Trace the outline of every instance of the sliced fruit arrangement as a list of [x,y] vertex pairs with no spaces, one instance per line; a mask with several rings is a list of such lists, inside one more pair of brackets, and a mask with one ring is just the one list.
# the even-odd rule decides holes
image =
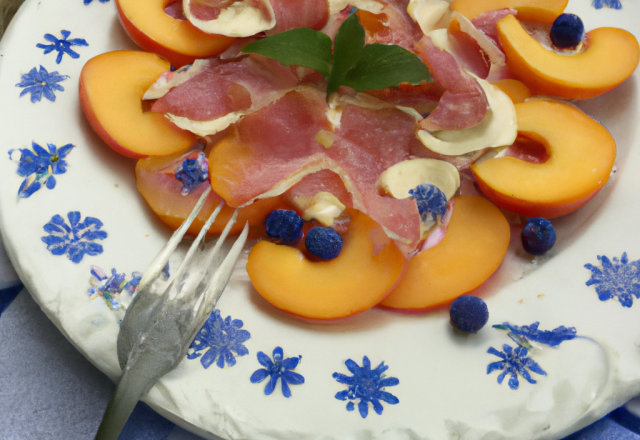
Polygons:
[[89,60],[84,66],[80,75],[79,88],[80,103],[87,119],[94,131],[114,150],[128,157],[138,158],[154,155],[165,155],[187,150],[195,143],[195,135],[177,127],[160,114],[143,111],[142,98],[145,92],[161,74],[170,68],[169,62],[152,53],[137,51],[114,51],[101,54]]
[[419,253],[408,261],[406,274],[390,295],[380,302],[380,306],[401,311],[423,311],[450,303],[456,298],[478,287],[492,275],[503,260],[510,242],[510,227],[504,215],[491,202],[480,196],[463,196],[454,198],[453,213],[445,235],[441,242],[435,246]]
[[193,26],[189,21],[171,16],[165,12],[165,8],[176,0],[115,0],[120,20],[129,35],[140,47],[146,51],[158,54],[166,59],[175,67],[180,67],[191,63],[196,59],[204,58],[219,54],[230,46],[235,39],[225,36],[207,34]]
[[266,241],[261,241],[252,248],[247,264],[247,270],[255,288],[270,304],[289,313],[307,318],[327,320],[346,317],[366,310],[377,304],[391,289],[402,274],[405,262],[403,255],[391,241],[374,256],[374,244],[371,238],[371,232],[380,227],[366,215],[354,210],[350,210],[351,219],[349,228],[343,239],[344,243],[342,250],[337,257],[329,261],[311,261],[297,248],[279,245]]
[[[180,226],[206,187],[215,188],[189,232],[196,233],[219,202],[240,207],[237,231],[247,220],[261,239],[250,252],[246,269],[258,294],[275,307],[293,315],[320,320],[343,318],[377,306],[403,312],[423,312],[446,305],[483,284],[500,266],[510,243],[511,229],[501,208],[531,218],[521,235],[524,250],[536,256],[551,250],[556,234],[549,219],[571,213],[589,201],[607,183],[616,157],[616,144],[609,131],[575,107],[548,97],[583,99],[597,96],[619,85],[633,73],[640,59],[640,50],[635,37],[622,29],[602,28],[585,33],[580,18],[563,13],[568,0],[454,0],[445,12],[442,2],[428,2],[435,7],[427,36],[412,18],[419,2],[421,19],[429,16],[426,2],[410,1],[408,13],[392,1],[370,10],[360,6],[356,15],[348,6],[327,19],[324,9],[295,18],[282,0],[273,3],[278,26],[269,21],[268,34],[301,20],[326,25],[329,36],[313,34],[329,56],[305,66],[252,50],[250,54],[203,60],[217,69],[200,69],[198,63],[178,82],[170,65],[177,67],[226,51],[235,38],[206,34],[181,17],[165,12],[172,0],[116,0],[123,27],[146,52],[119,51],[102,54],[86,63],[80,78],[80,102],[90,125],[112,149],[138,160],[136,174],[138,189],[152,210],[171,230]],[[346,71],[338,75],[354,88],[325,97],[326,79],[346,66],[338,47],[340,23],[346,23],[362,43],[355,52],[368,54],[347,63],[366,73],[378,48],[393,45],[411,50],[406,66],[428,64],[436,83],[408,82],[367,95],[355,93],[357,81]],[[170,115],[148,111],[141,98],[153,83],[167,101],[178,95],[181,109],[193,101],[202,105],[204,88],[227,81],[229,90],[241,90],[248,111],[222,115],[213,136],[196,135],[169,122]],[[203,20],[230,29],[223,18],[251,12],[262,21],[264,14],[239,3],[219,4],[223,12],[191,5]],[[250,58],[258,67],[267,61],[286,71],[289,81],[265,99],[265,74],[240,64]],[[467,322],[465,312],[487,308],[481,300],[467,299],[472,304],[451,309],[461,331],[477,332],[487,320]],[[226,205],[208,235],[219,234],[234,210]],[[482,64],[481,79],[468,73],[480,50]],[[190,86],[204,84],[195,97],[181,85],[200,75]],[[243,35],[254,35],[243,21],[234,19],[232,26],[241,26]],[[484,196],[466,196],[471,181]],[[394,220],[412,233],[397,235]],[[220,113],[219,103],[211,106],[198,111]],[[439,111],[448,117],[433,122]],[[287,45],[286,57],[296,57]],[[233,93],[220,93],[233,102]]]
[[630,32],[617,28],[599,28],[587,33],[583,50],[570,55],[559,53],[544,46],[528,33],[516,17],[509,15],[498,22],[498,32],[501,43],[507,57],[507,64],[516,77],[526,84],[534,94],[553,96],[570,99],[583,99],[598,96],[616,87],[634,72],[640,58],[640,48],[636,39]]
[[520,135],[542,146],[549,158],[541,164],[511,156],[494,158],[472,165],[472,171],[478,185],[484,194],[498,206],[528,216],[552,218],[573,212],[592,198],[608,181],[616,156],[616,143],[606,128],[590,118],[574,106],[551,100],[535,100],[515,105]]

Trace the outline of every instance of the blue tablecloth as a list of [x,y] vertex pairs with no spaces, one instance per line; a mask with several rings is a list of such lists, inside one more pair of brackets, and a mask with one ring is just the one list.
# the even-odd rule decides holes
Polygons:
[[[84,440],[93,438],[114,388],[114,384],[81,355],[63,336],[48,319],[21,284],[19,279],[6,257],[0,240],[0,415],[0,440],[36,440],[47,439]],[[617,409],[604,418],[579,432],[570,436],[565,440],[640,440],[640,412],[634,408],[640,408],[640,399],[637,404]],[[139,403],[120,437],[121,440],[196,440],[201,438],[180,428],[156,413],[143,403]]]

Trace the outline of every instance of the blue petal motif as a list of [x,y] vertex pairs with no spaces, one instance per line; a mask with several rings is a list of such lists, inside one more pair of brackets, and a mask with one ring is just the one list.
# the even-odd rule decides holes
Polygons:
[[[93,0],[84,0],[84,5],[88,5],[92,3]],[[110,2],[109,1],[109,0],[98,0],[102,3]]]
[[104,271],[100,267],[92,265],[90,282],[91,286],[88,291],[91,300],[98,297],[102,297],[110,309],[116,311],[124,307],[116,300],[123,291],[128,291],[132,296],[142,275],[140,272],[133,272],[131,281],[127,282],[124,273],[118,273],[115,268],[111,270],[111,276],[108,277]]
[[100,244],[92,242],[95,240],[103,240],[107,237],[107,233],[99,230],[103,225],[99,220],[91,217],[87,217],[84,222],[80,222],[81,216],[79,212],[69,212],[67,216],[69,222],[69,226],[60,215],[54,215],[49,223],[45,224],[43,228],[49,235],[40,238],[47,245],[47,249],[54,255],[67,255],[68,258],[75,263],[79,263],[85,255],[95,256],[103,253],[103,248]]
[[533,384],[538,383],[531,376],[527,370],[546,376],[546,372],[531,358],[527,357],[528,351],[525,347],[519,346],[514,349],[510,346],[504,343],[503,348],[504,352],[501,352],[492,347],[489,348],[488,353],[495,355],[504,360],[491,363],[487,368],[487,375],[497,370],[503,371],[497,378],[498,383],[501,384],[507,374],[511,375],[508,383],[510,388],[515,390],[519,387],[518,374],[525,378],[529,383]]
[[53,144],[47,144],[48,151],[38,144],[32,141],[32,147],[33,151],[27,149],[9,150],[9,158],[12,159],[16,151],[20,152],[17,174],[25,178],[18,190],[18,196],[21,198],[28,198],[44,185],[49,189],[55,188],[57,182],[54,175],[65,174],[67,164],[65,160],[66,157],[75,146],[71,144],[66,144],[59,149]]
[[45,44],[39,43],[35,46],[44,50],[44,55],[56,50],[58,53],[55,63],[60,64],[65,53],[69,55],[72,59],[77,59],[80,55],[70,48],[73,46],[88,46],[86,40],[77,38],[69,40],[70,32],[71,31],[61,30],[62,39],[59,39],[51,34],[45,34],[43,38],[53,44]]
[[584,267],[591,271],[591,277],[586,283],[587,286],[595,285],[600,300],[603,301],[616,297],[624,308],[633,306],[633,296],[640,299],[640,260],[630,262],[625,251],[619,261],[615,256],[612,260],[605,256],[596,256],[601,263],[601,268],[597,267],[587,263]]
[[41,101],[42,96],[53,102],[56,100],[55,91],[64,91],[65,89],[57,83],[69,79],[68,75],[61,75],[56,71],[50,73],[40,64],[40,69],[32,68],[29,73],[22,75],[22,81],[15,86],[23,88],[20,97],[25,96],[28,92],[31,96],[31,102],[34,103]]
[[264,395],[269,395],[273,393],[279,379],[281,380],[281,387],[284,397],[288,398],[292,395],[289,385],[294,385],[303,384],[305,380],[303,376],[295,372],[291,371],[297,367],[301,359],[301,356],[284,359],[283,350],[281,347],[277,347],[272,351],[273,360],[263,352],[258,352],[257,357],[258,361],[264,368],[255,371],[250,378],[251,383],[259,383],[263,381],[268,377],[270,378],[264,390]]
[[539,322],[535,322],[528,326],[522,326],[512,325],[505,321],[502,325],[494,325],[493,328],[509,331],[509,335],[514,342],[527,348],[531,346],[527,343],[529,340],[554,347],[560,345],[562,342],[574,339],[577,335],[575,327],[569,327],[561,326],[551,330],[538,330]]
[[338,392],[335,396],[336,399],[343,401],[349,400],[346,406],[347,411],[353,411],[355,408],[354,401],[359,399],[358,408],[360,414],[362,418],[367,418],[370,403],[377,414],[382,414],[383,408],[380,402],[381,401],[394,405],[398,403],[400,399],[382,389],[389,386],[395,386],[399,384],[399,380],[394,377],[386,377],[383,373],[389,368],[382,361],[379,366],[372,370],[370,361],[368,357],[364,356],[361,368],[357,363],[350,359],[345,362],[346,367],[354,376],[349,376],[335,372],[332,377],[338,382],[347,385],[349,389]]
[[243,322],[237,319],[232,321],[230,316],[224,319],[221,318],[220,311],[216,309],[212,313],[202,327],[196,336],[189,349],[190,351],[187,355],[187,359],[195,359],[202,356],[201,363],[205,369],[212,365],[215,361],[218,368],[224,368],[225,363],[230,367],[236,364],[235,356],[243,356],[249,353],[243,343],[250,339],[251,335],[247,330],[242,330]]
[[593,0],[591,5],[597,9],[601,9],[605,5],[610,8],[615,9],[621,9],[622,7],[620,0]]

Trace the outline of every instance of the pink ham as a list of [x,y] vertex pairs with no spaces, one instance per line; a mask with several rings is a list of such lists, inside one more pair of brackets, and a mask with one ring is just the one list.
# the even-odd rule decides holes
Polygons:
[[327,149],[314,138],[320,130],[331,130],[325,116],[326,105],[323,93],[311,88],[292,91],[276,102],[246,117],[236,125],[238,137],[230,143],[223,142],[214,148],[210,157],[213,188],[232,206],[239,206],[261,197],[267,197],[280,194],[309,174],[328,169],[340,174],[352,198],[353,207],[367,214],[387,230],[407,252],[416,247],[419,240],[419,216],[415,202],[410,199],[397,200],[379,195],[376,184],[381,173],[390,166],[410,157],[410,150],[421,145],[414,135],[415,120],[405,113],[394,108],[375,110],[346,105],[343,111],[340,128],[335,131],[336,141]]
[[[388,0],[379,2],[384,4],[381,14],[375,15],[365,11],[358,11],[359,17],[366,31],[366,44],[378,43],[385,44],[394,44],[411,51],[415,50],[415,45],[419,41],[423,34],[418,24],[414,22],[407,12],[407,7],[410,0]],[[368,21],[372,23],[371,27],[367,25]]]
[[217,119],[231,112],[260,108],[283,95],[287,91],[296,86],[298,81],[291,71],[276,61],[259,55],[251,55],[229,60],[210,59],[210,65],[201,70],[186,82],[172,89],[164,96],[155,102],[151,110],[160,113],[168,113],[195,121],[208,121]]
[[286,193],[286,197],[293,202],[298,197],[312,197],[321,192],[327,192],[335,196],[340,202],[349,207],[353,207],[352,197],[346,189],[344,184],[340,176],[331,170],[325,169],[306,176],[298,183],[293,186]]
[[480,123],[484,118],[488,109],[488,102],[485,94],[478,82],[471,75],[465,73],[452,55],[437,48],[429,36],[424,36],[417,45],[418,54],[428,67],[433,78],[445,91],[436,108],[429,116],[420,122],[420,127],[427,130],[457,130],[472,127]]
[[247,1],[251,7],[255,8],[261,11],[264,16],[268,19],[271,14],[267,5],[267,0],[192,0],[189,6],[192,16],[199,20],[206,21],[214,20],[218,18],[222,10],[223,10],[238,2]]
[[295,28],[306,27],[317,30],[322,29],[327,23],[329,16],[329,4],[328,0],[270,0],[276,20],[276,26],[267,32],[268,35],[274,34],[290,30]]
[[497,22],[508,15],[516,15],[517,11],[513,9],[498,9],[500,10],[495,10],[484,13],[472,20],[472,24],[486,35],[501,49],[503,49],[499,41],[497,29]]

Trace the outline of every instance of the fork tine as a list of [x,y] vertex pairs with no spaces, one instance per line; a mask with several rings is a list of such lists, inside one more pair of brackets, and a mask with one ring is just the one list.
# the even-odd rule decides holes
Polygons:
[[190,214],[181,225],[173,234],[169,241],[165,245],[152,261],[148,268],[143,275],[138,285],[138,293],[146,288],[148,283],[158,278],[160,273],[168,261],[171,255],[202,208],[208,196],[211,192],[211,188],[209,185],[205,190],[198,201]]

